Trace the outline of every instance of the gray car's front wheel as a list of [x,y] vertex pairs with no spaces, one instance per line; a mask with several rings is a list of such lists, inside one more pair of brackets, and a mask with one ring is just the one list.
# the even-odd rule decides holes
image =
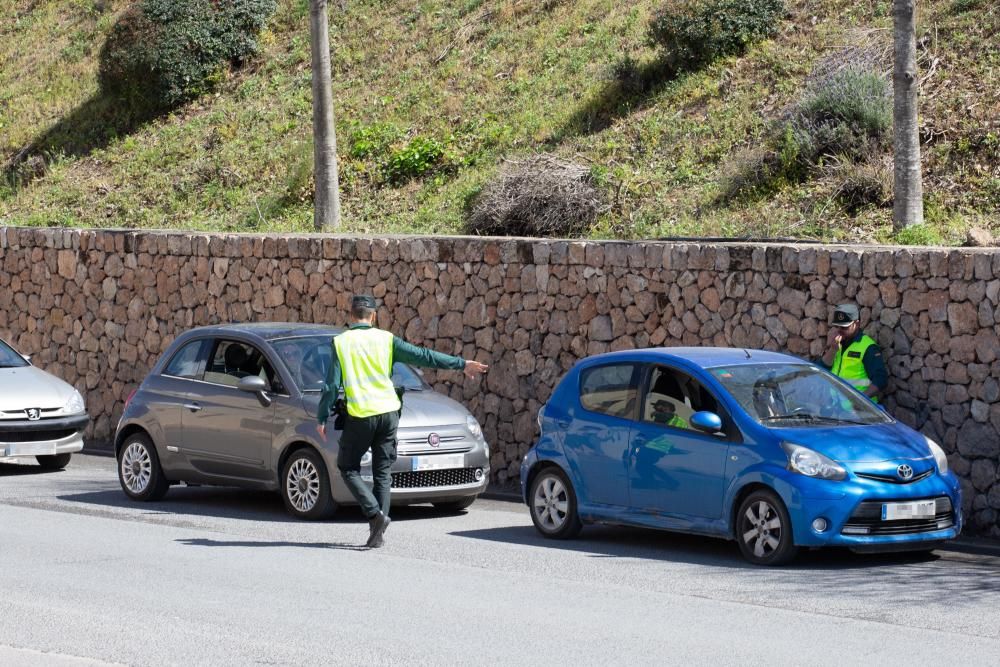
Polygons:
[[321,457],[313,449],[300,449],[290,455],[282,470],[281,487],[282,498],[287,511],[293,516],[301,519],[316,520],[329,517],[337,509],[332,497],[330,482],[326,467]]
[[162,499],[169,489],[170,485],[163,472],[153,443],[145,433],[135,433],[127,437],[118,454],[118,474],[122,489],[132,500],[147,501],[156,501]]

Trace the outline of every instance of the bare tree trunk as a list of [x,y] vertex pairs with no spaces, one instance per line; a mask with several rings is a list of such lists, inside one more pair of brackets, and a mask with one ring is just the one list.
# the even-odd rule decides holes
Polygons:
[[918,117],[918,86],[916,60],[915,9],[915,0],[893,0],[894,40],[894,63],[893,82],[894,98],[893,113],[894,123],[893,134],[894,156],[894,204],[893,223],[896,230],[923,223],[923,202]]
[[340,224],[340,208],[337,154],[332,92],[327,0],[310,0],[310,14],[312,69],[313,120],[315,190],[314,203],[314,226],[317,231],[337,230]]

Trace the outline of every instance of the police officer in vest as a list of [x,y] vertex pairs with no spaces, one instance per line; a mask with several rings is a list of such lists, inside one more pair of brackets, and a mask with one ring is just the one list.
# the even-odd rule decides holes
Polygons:
[[836,307],[833,314],[833,320],[828,339],[828,349],[824,354],[822,360],[832,373],[845,380],[863,392],[875,402],[888,383],[888,373],[880,350],[876,342],[862,331],[859,309],[855,304],[844,304]]
[[[384,533],[390,522],[388,514],[390,502],[391,467],[396,458],[396,432],[402,404],[391,379],[393,362],[398,362],[431,368],[461,370],[472,379],[487,371],[488,367],[483,364],[412,345],[388,332],[374,327],[376,304],[372,296],[356,296],[352,298],[351,313],[352,323],[349,330],[333,338],[331,363],[317,413],[318,431],[321,437],[326,437],[326,423],[342,386],[346,397],[346,412],[337,463],[346,484],[369,520],[370,532],[366,547],[375,548],[382,547]],[[361,459],[370,448],[372,455],[373,488],[369,490],[360,475]]]

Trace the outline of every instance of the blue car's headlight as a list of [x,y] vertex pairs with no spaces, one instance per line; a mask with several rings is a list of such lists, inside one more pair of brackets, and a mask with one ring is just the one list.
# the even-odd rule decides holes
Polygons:
[[842,480],[846,478],[846,470],[841,466],[822,454],[797,444],[785,441],[781,445],[788,457],[790,470],[809,477],[831,480]]
[[946,473],[949,469],[947,457],[942,448],[933,440],[925,435],[926,442],[934,457],[940,474]]

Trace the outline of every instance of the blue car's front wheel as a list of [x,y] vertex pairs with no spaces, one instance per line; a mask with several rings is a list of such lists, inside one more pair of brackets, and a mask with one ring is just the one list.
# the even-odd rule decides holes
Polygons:
[[741,504],[736,517],[736,538],[742,555],[750,562],[757,565],[771,566],[784,564],[792,560],[797,553],[797,548],[794,544],[789,514],[782,500],[771,490],[759,489],[749,494]]

